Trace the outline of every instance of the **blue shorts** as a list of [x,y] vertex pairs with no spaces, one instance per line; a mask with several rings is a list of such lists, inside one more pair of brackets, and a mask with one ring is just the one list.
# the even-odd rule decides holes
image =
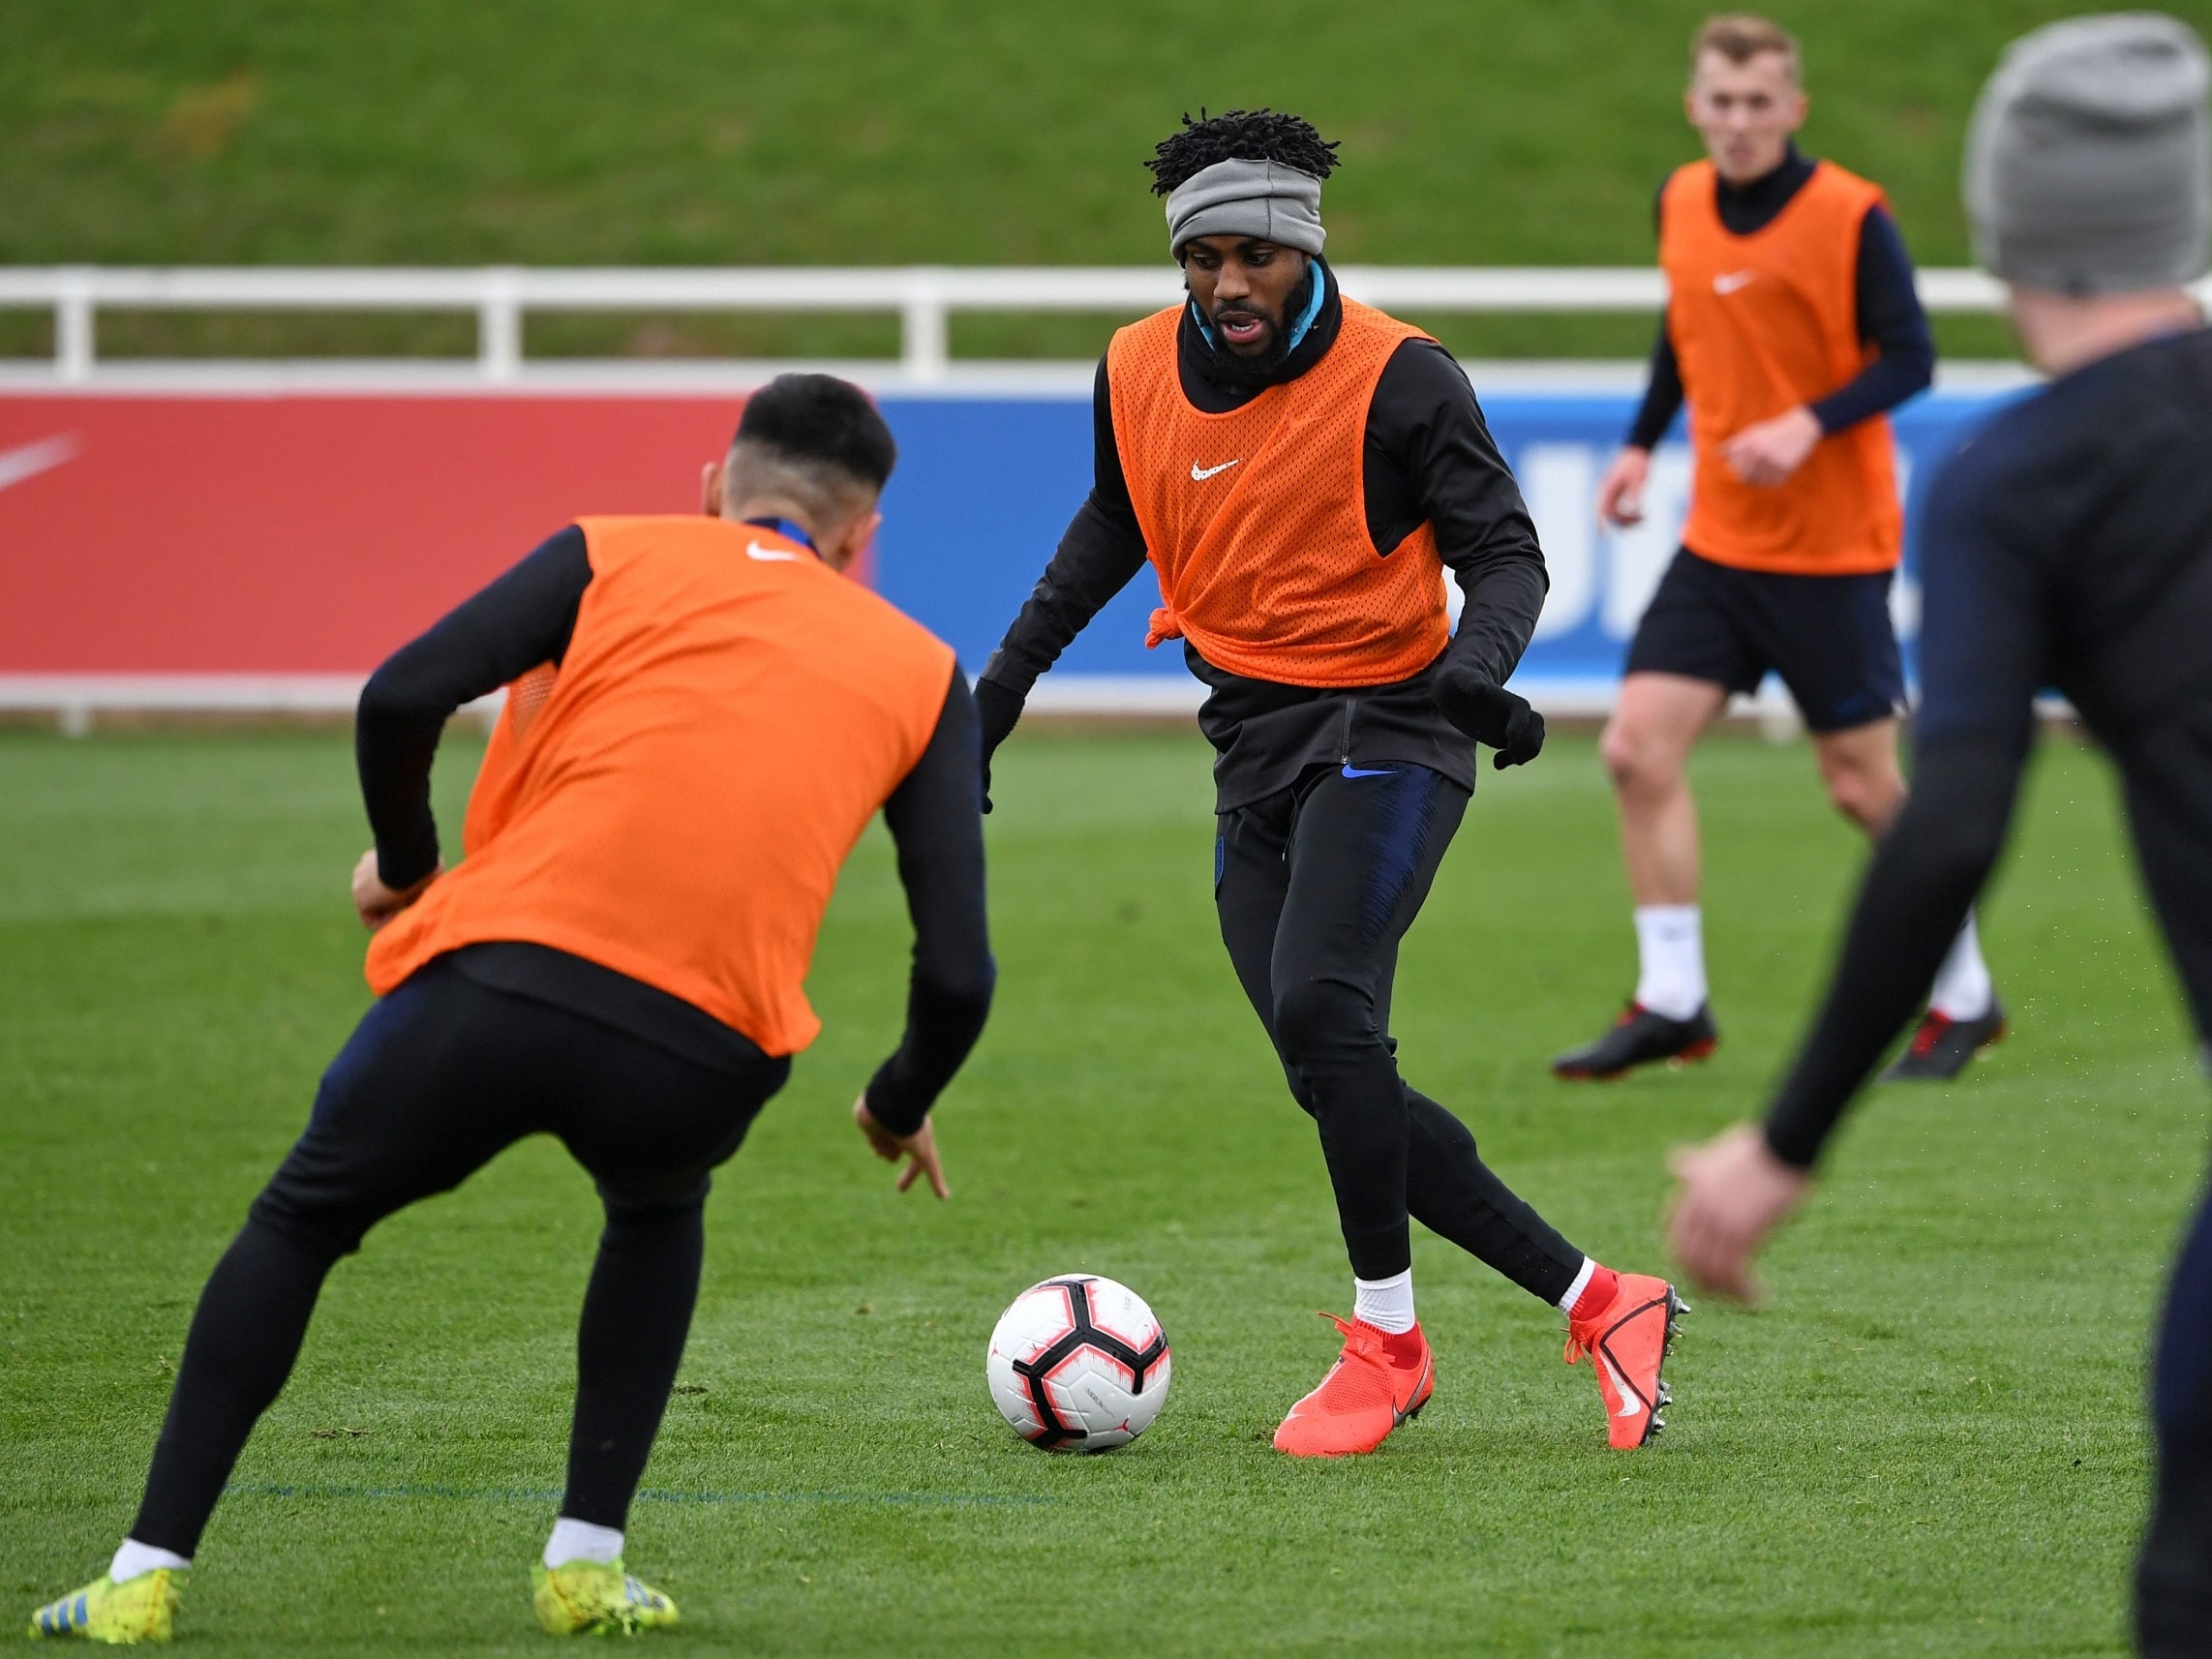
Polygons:
[[1623,672],[1671,674],[1712,682],[1732,692],[1753,693],[1770,670],[1780,677],[1813,733],[1840,731],[1895,716],[1904,699],[1903,668],[1888,607],[1892,572],[1831,576],[1783,574],[1735,568],[1701,558],[1684,547],[1673,558],[1638,626]]

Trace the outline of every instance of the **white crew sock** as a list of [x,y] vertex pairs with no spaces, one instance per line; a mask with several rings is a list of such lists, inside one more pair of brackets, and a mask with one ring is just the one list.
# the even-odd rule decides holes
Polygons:
[[1594,1260],[1586,1255],[1583,1264],[1568,1288],[1556,1304],[1562,1311],[1570,1314],[1587,1287],[1597,1266]]
[[1702,948],[1702,922],[1699,905],[1638,906],[1633,913],[1639,947],[1640,970],[1634,1001],[1653,1012],[1675,1020],[1688,1020],[1707,1000],[1708,988]]
[[1971,909],[1935,977],[1929,1002],[1929,1009],[1954,1020],[1980,1019],[1988,1013],[1993,1002],[1993,988],[1989,972],[1980,950],[1975,913]]
[[192,1564],[190,1559],[169,1551],[143,1544],[128,1537],[117,1550],[111,1561],[108,1576],[112,1582],[119,1584],[157,1569],[189,1570]]
[[1382,1280],[1355,1279],[1354,1319],[1390,1334],[1402,1334],[1412,1329],[1416,1323],[1410,1268],[1399,1274]]
[[543,1563],[550,1570],[580,1559],[610,1565],[621,1558],[623,1531],[561,1516],[557,1520],[543,1553]]

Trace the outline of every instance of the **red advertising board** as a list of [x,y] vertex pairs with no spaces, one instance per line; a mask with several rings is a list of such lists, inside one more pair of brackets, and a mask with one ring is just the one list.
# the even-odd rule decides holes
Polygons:
[[699,468],[726,445],[740,406],[735,397],[484,395],[174,396],[90,394],[0,397],[0,675],[357,675],[578,514],[696,510]]

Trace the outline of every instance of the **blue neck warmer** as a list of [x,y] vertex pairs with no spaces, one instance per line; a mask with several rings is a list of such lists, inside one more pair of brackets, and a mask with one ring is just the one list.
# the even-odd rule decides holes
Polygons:
[[[1325,301],[1327,282],[1321,262],[1317,258],[1311,262],[1311,293],[1308,301],[1290,327],[1286,356],[1297,349],[1317,319]],[[1214,331],[1196,299],[1188,301],[1193,316],[1209,347],[1219,351],[1220,347]]]

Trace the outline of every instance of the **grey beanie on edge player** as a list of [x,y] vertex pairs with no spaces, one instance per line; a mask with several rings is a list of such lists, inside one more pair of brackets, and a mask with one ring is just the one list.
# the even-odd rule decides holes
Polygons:
[[2204,271],[2212,224],[2212,73],[2202,42],[2186,24],[2158,13],[2122,13],[2067,20],[2034,31],[2010,45],[1978,100],[1967,140],[1963,186],[1978,259],[1998,276],[2029,287],[2080,296],[2167,287],[2189,282]]

